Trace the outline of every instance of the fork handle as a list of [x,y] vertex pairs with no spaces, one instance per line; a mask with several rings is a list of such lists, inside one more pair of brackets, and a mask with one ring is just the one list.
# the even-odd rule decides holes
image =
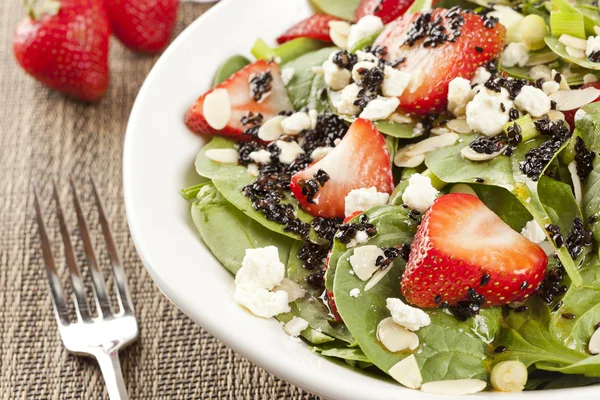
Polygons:
[[96,358],[103,375],[109,396],[110,400],[128,400],[128,395],[123,377],[118,354],[118,351],[114,350],[109,352],[97,354]]

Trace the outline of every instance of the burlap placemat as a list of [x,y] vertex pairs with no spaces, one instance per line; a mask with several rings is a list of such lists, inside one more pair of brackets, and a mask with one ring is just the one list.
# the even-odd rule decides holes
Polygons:
[[[128,232],[122,197],[122,145],[128,115],[140,86],[157,58],[136,55],[124,49],[113,39],[111,54],[111,90],[101,103],[93,106],[76,103],[46,89],[20,71],[13,60],[11,46],[12,31],[24,14],[20,1],[3,0],[0,5],[0,357],[0,398],[5,399],[96,399],[107,398],[100,372],[94,362],[69,355],[60,342],[39,254],[30,180],[34,178],[42,189],[43,204],[49,214],[50,200],[49,179],[54,176],[59,184],[65,209],[68,202],[67,176],[72,172],[78,185],[84,185],[87,170],[94,175],[105,200],[126,269],[140,327],[140,339],[121,354],[122,365],[131,399],[310,399],[315,397],[276,378],[237,355],[182,314],[156,288],[140,262]],[[210,6],[186,3],[182,5],[176,32],[180,32]],[[79,247],[73,214],[68,213],[73,239]],[[96,231],[93,237],[99,248],[103,241]],[[52,228],[54,243],[59,244],[57,232]],[[92,204],[86,196],[85,208],[89,210]],[[60,256],[61,248],[56,246],[55,255]],[[69,279],[63,273],[65,288]],[[52,217],[48,224],[57,226]]]

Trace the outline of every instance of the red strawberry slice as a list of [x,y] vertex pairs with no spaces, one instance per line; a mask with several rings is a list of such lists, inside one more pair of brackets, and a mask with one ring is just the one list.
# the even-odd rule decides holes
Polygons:
[[462,193],[455,193],[442,196],[436,200],[426,213],[418,229],[402,279],[402,291],[407,300],[414,305],[424,308],[438,307],[441,302],[446,302],[450,305],[456,305],[457,301],[467,300],[470,288],[484,297],[484,307],[503,305],[511,302],[522,301],[533,293],[544,278],[548,258],[542,248],[513,230],[475,196]]
[[382,19],[383,23],[386,24],[403,15],[413,2],[413,0],[361,0],[361,1],[356,11],[355,16],[356,21],[367,15],[375,15]]
[[332,42],[329,33],[329,22],[339,20],[338,18],[325,14],[315,14],[310,17],[298,23],[289,29],[287,31],[277,38],[277,43],[282,44],[290,40],[302,37],[320,40],[328,42]]
[[[360,118],[355,120],[342,140],[333,150],[322,159],[292,176],[290,188],[305,210],[313,215],[327,218],[344,217],[345,205],[345,198],[349,192],[355,189],[375,187],[379,192],[391,193],[394,187],[392,172],[390,166],[390,157],[385,140],[370,121]],[[303,187],[308,179],[313,179],[319,170],[325,171],[330,179],[321,186],[311,202],[303,192]]]
[[[573,130],[575,129],[575,124],[574,120],[575,118],[575,114],[579,108],[574,109],[566,111],[562,111],[565,117],[565,119],[569,125],[572,131]],[[600,82],[592,82],[594,83],[589,83],[582,86],[581,89],[584,89],[589,87],[593,87],[597,89],[600,89]],[[600,101],[600,95],[599,97],[595,99],[595,100],[591,103]]]
[[[252,64],[248,65],[214,88],[202,95],[190,109],[185,117],[185,122],[189,129],[198,134],[214,134],[227,136],[240,140],[249,140],[255,137],[243,133],[254,125],[244,125],[241,120],[251,112],[255,115],[260,113],[265,121],[275,116],[282,110],[293,110],[293,106],[289,100],[284,84],[281,77],[279,67],[276,63],[263,60],[258,60]],[[232,110],[230,119],[226,127],[220,130],[213,129],[208,123],[204,115],[204,102],[207,95],[217,88],[227,89]],[[252,95],[249,81],[254,77],[260,76],[260,74],[270,74],[271,79],[268,83],[271,93],[262,95],[257,102]]]
[[[412,73],[415,80],[417,75],[422,73],[422,83],[412,92],[406,89],[400,97],[400,107],[407,113],[421,115],[442,111],[446,108],[449,81],[457,77],[472,78],[476,69],[485,63],[498,57],[505,43],[505,28],[500,24],[487,23],[491,28],[484,26],[484,18],[474,13],[452,9],[434,9],[434,10],[405,16],[390,23],[376,41],[376,45],[385,46],[388,52],[387,59],[391,61],[404,60],[398,67],[399,70]],[[438,41],[442,34],[435,30],[443,28],[444,35],[456,37],[454,41]],[[431,32],[438,32],[434,36]]]

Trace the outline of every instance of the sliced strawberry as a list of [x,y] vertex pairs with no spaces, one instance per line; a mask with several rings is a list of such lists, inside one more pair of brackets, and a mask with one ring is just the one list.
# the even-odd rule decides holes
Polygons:
[[[338,217],[343,218],[345,209],[345,198],[351,190],[374,187],[380,192],[391,193],[394,186],[393,178],[390,166],[390,157],[385,140],[370,121],[360,118],[355,120],[342,140],[335,148],[322,159],[292,176],[290,187],[294,195],[308,212],[316,216],[331,218]],[[319,170],[325,171],[330,178],[319,189],[311,203],[302,189],[308,180],[313,179]]]
[[[281,77],[279,67],[276,63],[263,60],[258,60],[242,69],[223,82],[201,96],[185,115],[185,122],[189,129],[198,134],[214,134],[227,136],[240,140],[249,140],[254,136],[243,134],[246,130],[254,125],[244,125],[241,120],[251,112],[255,114],[261,113],[264,121],[276,116],[281,110],[293,110],[293,106],[289,100],[284,84]],[[204,115],[204,103],[206,96],[217,88],[227,89],[231,107],[231,116],[226,127],[220,130],[213,129],[208,123]],[[270,93],[264,95],[257,101],[253,98],[250,87],[250,81],[253,77],[269,72],[272,79],[269,83],[270,87]]]
[[392,21],[405,13],[408,8],[412,5],[413,0],[361,0],[355,14],[356,21],[367,15],[375,15],[382,19],[383,23],[386,24]]
[[[420,83],[413,91],[407,89],[400,97],[400,106],[406,113],[422,115],[445,110],[447,103],[448,85],[451,80],[457,77],[472,78],[476,69],[485,63],[498,57],[505,43],[505,28],[500,24],[487,23],[491,28],[484,26],[485,18],[471,12],[442,9],[435,9],[430,11],[407,15],[390,23],[376,41],[375,45],[386,47],[388,52],[386,58],[393,62],[405,59],[399,64],[398,69],[412,74],[413,80],[422,72]],[[454,41],[438,40],[444,36],[455,37]]]
[[339,20],[338,18],[325,14],[315,14],[310,17],[298,23],[289,29],[287,31],[277,38],[277,43],[282,44],[290,40],[302,37],[320,40],[328,42],[332,42],[329,33],[329,22]]
[[513,230],[475,196],[462,193],[455,193],[442,196],[436,200],[426,213],[418,229],[402,279],[402,292],[409,302],[420,307],[427,308],[437,307],[443,302],[453,305],[470,297],[468,293],[471,289],[483,297],[483,307],[495,306],[523,300],[532,294],[543,280],[547,263],[547,257],[543,249]]
[[[579,108],[574,109],[566,111],[562,111],[565,117],[565,119],[569,125],[571,129],[572,130],[576,129],[575,128],[574,118],[575,120],[575,114]],[[592,82],[594,83],[589,83],[582,86],[581,89],[584,89],[589,87],[593,87],[597,89],[600,89],[600,82]],[[600,96],[593,101],[594,102],[596,102],[600,101]]]

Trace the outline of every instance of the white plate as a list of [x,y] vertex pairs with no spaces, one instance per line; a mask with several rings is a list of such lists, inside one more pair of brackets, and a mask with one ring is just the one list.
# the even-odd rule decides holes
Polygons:
[[[157,285],[172,302],[197,323],[234,350],[266,370],[311,392],[332,399],[378,399],[383,400],[439,398],[404,388],[391,382],[361,373],[343,365],[331,362],[309,351],[305,345],[292,342],[274,319],[266,320],[253,316],[232,302],[233,279],[204,246],[191,221],[188,204],[180,197],[179,190],[195,182],[193,161],[204,141],[189,132],[183,122],[185,112],[198,96],[208,89],[217,68],[223,60],[236,53],[247,54],[256,39],[262,37],[270,41],[294,23],[304,19],[312,13],[307,0],[226,0],[211,9],[186,29],[165,52],[152,70],[140,91],[131,114],[125,141],[124,158],[124,192],[128,221],[134,242],[144,264]],[[561,395],[575,394],[580,399],[600,394],[600,388],[589,388],[563,390]],[[529,399],[548,398],[548,393],[530,392],[519,396]],[[514,398],[514,395],[482,393],[480,397],[503,399]]]

